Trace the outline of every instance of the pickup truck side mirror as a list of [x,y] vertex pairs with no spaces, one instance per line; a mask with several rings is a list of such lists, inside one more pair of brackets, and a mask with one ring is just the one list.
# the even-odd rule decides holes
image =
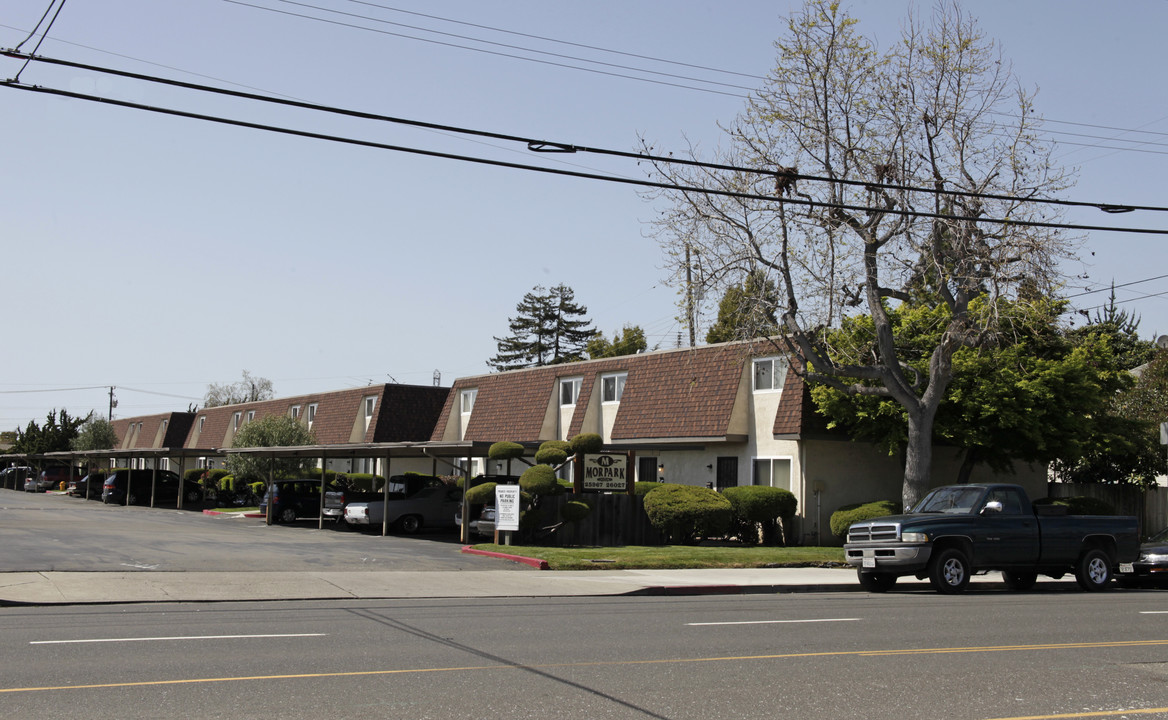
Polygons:
[[988,514],[1000,514],[1003,510],[1003,506],[1002,502],[996,500],[992,500],[987,502],[979,514],[985,515]]

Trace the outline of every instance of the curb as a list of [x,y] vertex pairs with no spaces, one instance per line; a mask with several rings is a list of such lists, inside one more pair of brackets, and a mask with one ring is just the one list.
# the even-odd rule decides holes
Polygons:
[[464,546],[461,550],[462,553],[479,555],[489,557],[507,560],[530,566],[539,570],[550,570],[549,565],[545,560],[501,553],[478,550],[470,546]]

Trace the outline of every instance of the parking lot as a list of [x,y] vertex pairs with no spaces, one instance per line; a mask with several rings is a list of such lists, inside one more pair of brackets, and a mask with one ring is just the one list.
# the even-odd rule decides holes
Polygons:
[[482,558],[463,555],[456,530],[427,532],[407,537],[337,530],[328,522],[322,530],[315,519],[268,526],[259,518],[204,514],[200,511],[110,505],[57,494],[0,490],[0,572],[70,571],[75,572],[126,571],[195,571],[262,572],[285,571],[408,571],[482,569]]

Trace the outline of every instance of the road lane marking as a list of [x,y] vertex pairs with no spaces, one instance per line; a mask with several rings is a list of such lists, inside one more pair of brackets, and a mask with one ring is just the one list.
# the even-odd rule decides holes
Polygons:
[[298,637],[321,637],[327,635],[323,633],[299,633],[295,634],[259,634],[237,635],[187,636],[152,637],[122,638],[80,639],[64,640],[30,641],[29,645],[48,645],[71,644],[100,643],[137,642],[162,641],[216,640],[227,639],[293,638]]
[[1058,720],[1074,718],[1090,718],[1109,717],[1129,715],[1141,715],[1168,712],[1168,706],[1158,708],[1147,708],[1109,711],[1093,711],[1073,713],[1044,715],[1021,716],[994,718],[988,720]]
[[[881,651],[868,650],[852,651],[832,651],[742,656],[730,656],[554,663],[527,665],[515,663],[493,665],[420,668],[249,676],[192,678],[181,679],[56,686],[0,688],[0,695],[14,693],[161,686],[297,679],[313,679],[402,675],[408,674],[511,670],[540,670],[573,668],[756,661],[818,657],[878,657],[888,655],[898,655],[1053,650],[1168,646],[1167,639],[1127,641],[1029,645],[942,648],[924,648]],[[1002,718],[1001,720],[1023,720]]]
[[860,621],[860,618],[828,618],[824,619],[808,619],[786,620],[733,621],[711,622],[700,622],[686,623],[687,626],[708,626],[731,625],[785,624],[815,623],[838,622],[847,622]]
[[1140,614],[1168,614],[1168,611],[1141,611]]

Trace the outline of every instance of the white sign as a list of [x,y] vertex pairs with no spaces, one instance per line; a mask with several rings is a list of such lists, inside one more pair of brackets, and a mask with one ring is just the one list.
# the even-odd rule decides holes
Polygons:
[[584,470],[584,491],[612,491],[623,492],[627,490],[628,476],[628,456],[619,454],[599,454],[595,455],[585,455],[583,464]]
[[498,484],[495,489],[496,500],[495,504],[496,512],[496,529],[503,531],[517,531],[519,527],[520,505],[520,489],[518,485],[510,485]]

